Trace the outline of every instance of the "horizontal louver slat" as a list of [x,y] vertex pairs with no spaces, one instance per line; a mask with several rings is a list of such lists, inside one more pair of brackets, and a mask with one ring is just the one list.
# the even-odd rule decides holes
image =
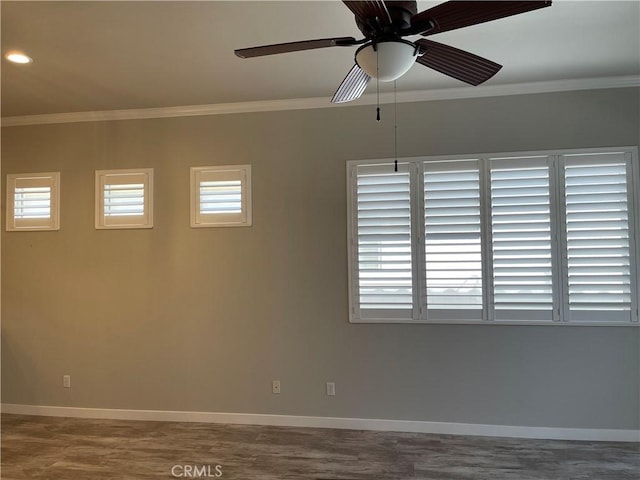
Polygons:
[[384,173],[380,166],[361,166],[357,168],[356,186],[358,274],[358,297],[360,309],[365,310],[387,309],[392,310],[409,310],[413,308],[413,291],[412,282],[410,177],[408,172],[395,172],[391,165]]

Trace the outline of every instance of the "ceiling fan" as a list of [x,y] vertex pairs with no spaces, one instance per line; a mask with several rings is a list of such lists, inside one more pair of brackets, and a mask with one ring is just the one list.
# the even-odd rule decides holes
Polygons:
[[355,63],[342,82],[332,98],[332,103],[341,103],[359,99],[372,77],[381,81],[392,81],[404,75],[415,62],[472,85],[479,85],[497,73],[503,66],[489,60],[468,52],[423,38],[413,42],[402,37],[420,35],[424,37],[531,11],[551,5],[552,1],[449,1],[418,13],[416,1],[379,0],[359,1],[342,1],[354,15],[357,26],[364,36],[360,41],[350,37],[341,37],[309,40],[239,49],[235,50],[237,57],[248,58],[328,47],[360,45],[355,54]]

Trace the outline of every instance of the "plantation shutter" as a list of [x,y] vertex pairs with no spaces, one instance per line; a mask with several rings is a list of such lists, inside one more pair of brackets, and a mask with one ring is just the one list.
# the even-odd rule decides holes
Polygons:
[[126,170],[96,171],[96,228],[152,228],[152,169],[138,169],[132,170]]
[[31,229],[38,230],[59,229],[58,213],[59,195],[58,189],[59,179],[59,172],[28,174],[8,174],[7,179],[8,204],[7,209],[7,230],[27,230]]
[[566,220],[566,256],[565,261],[567,273],[566,294],[568,305],[565,309],[565,316],[568,321],[630,321],[635,307],[632,303],[632,292],[635,288],[635,273],[632,268],[632,231],[629,220],[632,202],[630,195],[630,155],[622,153],[600,153],[587,155],[566,155],[562,157],[564,169]]
[[411,179],[408,164],[399,164],[395,173],[393,164],[378,164],[376,165],[358,165],[351,171],[352,179],[352,200],[355,204],[355,224],[352,230],[357,234],[351,240],[356,259],[353,263],[356,270],[351,278],[357,283],[354,294],[355,318],[374,319],[412,318],[414,305],[413,298],[414,290],[413,286],[411,218]]
[[462,319],[482,319],[483,304],[480,193],[479,160],[456,160],[458,161],[424,162],[424,212],[426,291],[427,318],[434,320],[451,318]]
[[16,220],[27,219],[48,219],[51,214],[51,186],[16,186],[14,193],[14,217]]
[[191,223],[192,227],[223,226],[246,226],[251,225],[250,174],[250,165],[240,165],[236,166],[200,167],[191,167],[191,188],[192,192]]
[[119,216],[140,216],[144,215],[144,183],[110,183],[104,185],[104,214],[106,217]]
[[396,172],[392,161],[350,161],[347,170],[350,320],[357,322],[494,323],[511,324],[640,325],[639,305],[640,275],[636,237],[640,234],[638,212],[640,196],[636,196],[639,167],[636,147],[608,148],[480,155],[473,159],[466,156],[426,157],[403,160]]
[[493,265],[494,314],[497,320],[553,320],[554,302],[552,260],[552,252],[550,172],[550,159],[545,156],[515,158],[490,158],[491,226]]
[[241,180],[238,179],[234,180],[222,180],[202,181],[200,184],[200,214],[219,214],[232,213],[236,214],[242,212],[242,189]]
[[39,184],[39,180],[27,179],[18,179],[13,192],[13,217],[17,220],[33,220],[43,218],[48,219],[51,215],[51,186]]

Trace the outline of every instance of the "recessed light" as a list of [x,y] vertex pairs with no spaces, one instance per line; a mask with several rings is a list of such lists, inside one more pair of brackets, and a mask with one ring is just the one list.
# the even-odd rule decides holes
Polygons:
[[5,55],[5,58],[9,61],[14,63],[25,64],[30,63],[33,61],[31,58],[24,54],[19,52],[10,52]]

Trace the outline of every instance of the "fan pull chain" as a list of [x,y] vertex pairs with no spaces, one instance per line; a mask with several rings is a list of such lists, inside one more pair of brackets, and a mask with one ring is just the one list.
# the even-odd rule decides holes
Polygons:
[[397,84],[395,80],[394,81],[394,137],[394,152],[395,160],[394,164],[395,172],[399,171],[398,170],[398,157],[397,150],[398,152],[397,143],[397,95],[396,97],[397,91]]
[[376,88],[377,98],[376,119],[378,121],[380,121],[380,105],[379,84],[379,73],[378,50],[376,47]]

